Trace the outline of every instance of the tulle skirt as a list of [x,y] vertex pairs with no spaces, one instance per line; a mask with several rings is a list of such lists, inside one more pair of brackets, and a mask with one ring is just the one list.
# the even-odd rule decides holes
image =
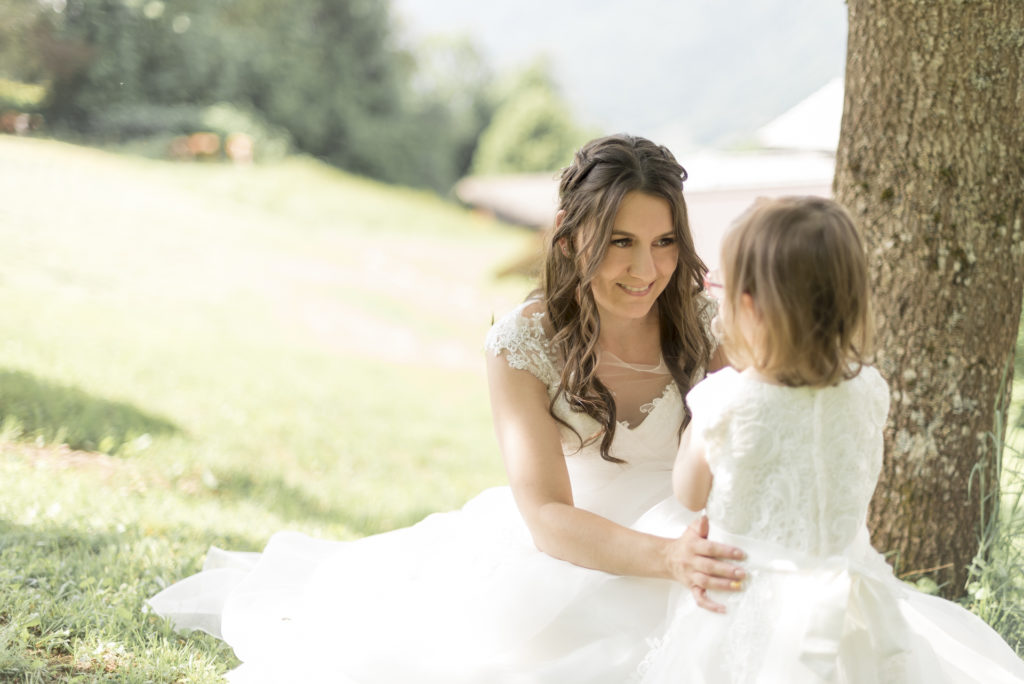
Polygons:
[[[414,526],[349,542],[321,541],[291,531],[274,534],[262,554],[210,550],[204,571],[167,588],[148,602],[154,611],[171,619],[180,629],[202,629],[228,642],[243,664],[228,676],[232,682],[413,682],[429,684],[534,683],[621,684],[630,679],[655,638],[663,632],[674,583],[664,580],[621,577],[559,561],[537,550],[506,486],[485,491],[458,511],[431,515]],[[693,516],[667,498],[637,517],[637,511],[600,511],[611,515],[636,518],[633,527],[668,536],[680,535]],[[611,497],[625,506],[638,506],[627,497]]]
[[848,684],[1004,684],[1024,682],[1024,664],[993,630],[977,617],[956,604],[918,592],[894,577],[882,557],[870,547],[866,532],[845,553],[829,558],[807,558],[772,544],[712,529],[712,537],[746,550],[749,579],[743,592],[714,596],[728,608],[724,615],[701,610],[685,590],[676,589],[667,630],[641,664],[633,681],[649,684],[683,683],[688,684],[814,684],[833,682]]

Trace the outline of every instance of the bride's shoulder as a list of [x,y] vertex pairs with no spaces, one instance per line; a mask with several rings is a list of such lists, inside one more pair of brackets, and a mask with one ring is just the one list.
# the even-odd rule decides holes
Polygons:
[[525,338],[546,342],[549,337],[550,324],[547,319],[546,307],[540,299],[528,299],[495,321],[488,334],[486,346],[490,349],[493,345]]
[[542,300],[536,299],[528,299],[495,322],[488,333],[485,342],[485,349],[495,355],[504,355],[509,365],[513,368],[527,370],[547,383],[556,376],[550,350],[550,324],[547,319],[546,308]]

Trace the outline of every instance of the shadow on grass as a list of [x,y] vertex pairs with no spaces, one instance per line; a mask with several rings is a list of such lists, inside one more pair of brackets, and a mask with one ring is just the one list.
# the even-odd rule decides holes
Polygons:
[[[217,660],[223,670],[238,664],[229,647],[207,635],[176,636],[170,623],[146,610],[143,603],[169,583],[199,571],[206,533],[180,524],[159,537],[138,524],[106,529],[44,519],[27,525],[0,518],[0,620],[5,640],[0,649],[0,682],[98,681],[182,681],[167,672],[168,663],[185,663],[197,654],[208,660]],[[255,545],[259,540],[234,537],[211,540],[221,546]],[[125,659],[105,647],[109,643],[123,644],[130,653],[146,656]],[[67,656],[77,651],[80,655],[73,660]]]
[[213,533],[209,530],[179,523],[159,529],[140,524],[123,525],[116,529],[98,529],[46,520],[42,520],[28,525],[0,518],[0,554],[5,560],[0,577],[13,573],[21,580],[37,576],[44,583],[60,583],[88,576],[96,578],[125,576],[146,585],[146,596],[156,593],[161,587],[156,575],[172,581],[200,570],[205,551],[211,545],[234,550],[261,550],[267,541],[262,535]]
[[365,511],[353,510],[340,499],[336,504],[327,503],[297,486],[285,482],[281,477],[262,474],[257,477],[249,472],[234,470],[215,474],[218,479],[216,491],[219,496],[232,501],[244,500],[257,502],[265,508],[287,520],[306,522],[341,524],[359,538],[415,524],[436,510],[431,509],[413,509],[383,521]]
[[147,413],[128,403],[108,400],[96,397],[76,387],[58,384],[22,371],[0,369],[0,416],[6,436],[10,439],[33,439],[40,438],[49,443],[65,443],[73,449],[114,453],[127,443],[144,435],[156,436],[177,433],[181,431],[174,423],[162,417]]

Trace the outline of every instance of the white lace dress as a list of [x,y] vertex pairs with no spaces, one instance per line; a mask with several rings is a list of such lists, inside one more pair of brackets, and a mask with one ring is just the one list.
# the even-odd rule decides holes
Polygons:
[[[631,676],[664,624],[673,582],[616,576],[559,561],[536,549],[506,486],[486,490],[457,511],[432,515],[414,526],[349,542],[322,541],[286,531],[273,536],[262,554],[240,554],[211,549],[204,571],[173,585],[150,600],[150,607],[183,629],[203,629],[229,642],[243,664],[228,676],[232,681],[454,684],[621,684]],[[581,449],[573,431],[563,428],[563,441],[576,505],[628,526],[666,535],[679,535],[693,516],[672,500],[670,478],[683,410],[682,397],[664,367],[638,368],[609,358],[607,372],[637,379],[636,383],[613,381],[623,389],[654,388],[634,413],[634,424],[619,423],[611,450],[625,465],[602,460],[596,444]],[[486,349],[542,380],[553,397],[559,370],[549,350],[541,315],[524,315],[525,304],[499,321],[488,334]],[[598,431],[595,421],[571,412],[562,400],[554,409],[586,438]]]
[[857,377],[825,390],[774,386],[728,368],[711,375],[688,392],[694,430],[706,441],[706,456],[714,478],[706,509],[713,537],[747,550],[750,579],[743,592],[715,596],[728,607],[725,616],[700,610],[687,593],[677,591],[668,630],[641,665],[634,680],[649,684],[802,683],[835,682],[865,684],[1024,683],[1024,665],[994,631],[972,614],[953,603],[919,593],[895,578],[886,562],[870,545],[865,520],[882,462],[882,431],[889,405],[888,386],[875,369],[866,366]]

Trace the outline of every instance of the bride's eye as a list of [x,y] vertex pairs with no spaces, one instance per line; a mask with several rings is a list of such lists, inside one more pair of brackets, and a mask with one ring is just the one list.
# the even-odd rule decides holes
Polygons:
[[617,247],[625,248],[631,246],[632,242],[632,238],[627,238],[616,238],[611,240],[611,245]]
[[659,239],[655,242],[655,246],[661,247],[670,246],[675,244],[676,240],[674,236],[667,236]]

